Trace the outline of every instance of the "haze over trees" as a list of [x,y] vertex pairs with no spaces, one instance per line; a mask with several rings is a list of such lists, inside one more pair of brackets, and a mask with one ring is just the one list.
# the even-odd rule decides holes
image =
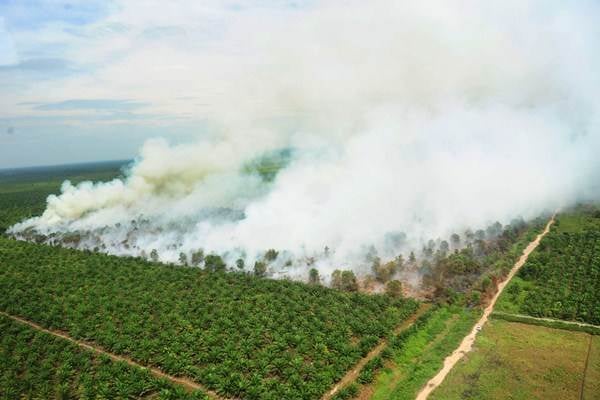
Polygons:
[[[46,160],[57,162],[127,155],[131,161],[83,166],[39,167],[0,171],[0,313],[0,356],[0,399],[203,399],[206,394],[226,400],[314,400],[336,391],[336,399],[410,400],[436,371],[477,320],[520,255],[557,208],[600,199],[600,1],[567,2],[532,0],[509,2],[326,1],[217,1],[141,3],[134,1],[0,1],[0,167]],[[503,294],[504,304],[518,318],[548,322],[545,317],[600,324],[600,208],[585,206],[563,215]],[[130,365],[137,363],[179,378],[208,390],[189,394]],[[457,395],[472,400],[482,370],[475,368],[464,375],[468,387]],[[85,351],[95,348],[134,361],[120,364]],[[541,375],[545,383],[564,373],[554,368]],[[594,361],[594,341],[590,340],[584,368]],[[540,352],[532,359],[544,368],[546,353]],[[496,372],[509,362],[491,359]]]

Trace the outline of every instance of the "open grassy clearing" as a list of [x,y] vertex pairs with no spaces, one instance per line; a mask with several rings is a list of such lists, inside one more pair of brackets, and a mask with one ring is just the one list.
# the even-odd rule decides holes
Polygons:
[[432,394],[430,398],[442,400],[463,399],[534,399],[555,400],[579,399],[582,383],[590,335],[584,333],[561,330],[491,319],[478,337],[473,351],[466,355],[450,373],[444,382]]
[[237,396],[249,399],[313,399],[319,397],[378,342],[415,311],[417,303],[410,300],[396,300],[386,296],[349,293],[294,282],[265,280],[244,274],[206,272],[195,268],[171,267],[135,259],[33,244],[0,238],[0,309],[10,314],[25,317],[45,327],[63,330],[75,338],[94,342],[112,353],[128,356],[142,364],[156,366],[173,375],[187,376],[226,396]]
[[593,336],[591,339],[591,344],[589,347],[589,351],[583,393],[583,400],[596,400],[600,399],[600,336]]
[[588,333],[594,335],[600,335],[600,326],[588,324],[582,322],[578,322],[555,319],[534,317],[526,315],[507,313],[499,311],[495,311],[491,316],[495,318],[511,322],[516,322],[533,325],[542,326],[550,328],[575,331]]
[[392,355],[385,367],[377,376],[373,383],[363,387],[358,398],[371,398],[375,400],[385,400],[413,399],[421,387],[441,366],[445,357],[455,348],[465,334],[470,330],[479,314],[477,310],[468,310],[457,307],[443,307],[434,311],[424,325],[405,340],[400,347],[395,349],[391,347]]
[[0,391],[0,398],[7,399],[29,398],[34,399],[104,399],[117,398],[156,399],[206,399],[200,391],[191,394],[163,379],[156,378],[144,369],[133,367],[123,362],[115,362],[109,358],[89,352],[70,342],[36,330],[0,315]]

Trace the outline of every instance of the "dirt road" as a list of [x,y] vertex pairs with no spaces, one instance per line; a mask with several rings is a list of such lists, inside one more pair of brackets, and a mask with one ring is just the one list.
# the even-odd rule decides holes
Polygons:
[[495,304],[504,288],[523,265],[526,261],[529,255],[538,245],[543,236],[547,234],[554,221],[555,216],[553,216],[547,224],[543,232],[538,235],[535,240],[528,245],[519,259],[513,267],[505,280],[499,284],[497,292],[492,299],[489,304],[485,309],[482,316],[477,322],[470,332],[462,341],[457,349],[449,356],[444,361],[443,368],[425,385],[417,395],[416,400],[425,400],[433,390],[439,386],[454,366],[465,354],[471,350],[477,334],[487,321],[489,316],[493,310]]
[[[342,388],[355,381],[363,367],[366,363],[380,354],[386,346],[388,342],[387,340],[381,340],[379,344],[374,348],[364,357],[349,371],[346,374],[331,390],[325,393],[321,400],[329,400]],[[408,328],[416,321],[418,317],[425,313],[430,308],[430,304],[422,304],[420,308],[410,317],[404,321],[394,330],[393,334],[395,335]]]
[[[504,316],[510,318],[508,317],[514,317],[525,320],[524,323],[531,323],[535,325],[534,322],[539,321],[552,323],[556,323],[560,324],[564,326],[577,326],[577,327],[597,329],[600,330],[600,325],[595,325],[582,322],[574,321],[563,320],[550,318],[540,317],[534,317],[529,315],[517,314],[508,313],[499,311],[496,311],[492,314],[500,318]],[[553,328],[560,329],[562,327],[557,327],[553,326]],[[509,318],[507,321],[511,321]],[[517,322],[522,322],[520,321],[514,321]]]
[[168,375],[157,368],[144,366],[136,362],[129,358],[113,354],[99,347],[92,344],[77,340],[60,331],[47,329],[31,321],[0,311],[0,315],[4,316],[20,323],[47,334],[67,340],[89,351],[99,354],[105,355],[115,361],[121,361],[133,366],[147,370],[157,377],[166,379],[177,385],[184,387],[187,391],[201,390],[214,399],[224,400],[219,395],[188,379]]

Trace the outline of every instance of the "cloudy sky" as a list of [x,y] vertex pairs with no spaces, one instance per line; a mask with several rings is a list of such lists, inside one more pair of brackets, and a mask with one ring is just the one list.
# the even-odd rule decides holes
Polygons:
[[239,52],[244,52],[247,46],[233,32],[243,25],[248,30],[260,25],[263,18],[276,19],[285,14],[298,13],[311,5],[309,0],[259,0],[245,1],[205,0],[196,2],[108,0],[0,0],[0,168],[97,160],[132,158],[146,138],[161,136],[173,143],[190,141],[207,130],[204,122],[209,112],[211,94],[226,83],[215,76],[226,59]]
[[[172,144],[195,142],[205,135],[247,135],[252,142],[263,140],[260,129],[290,129],[307,115],[323,117],[317,123],[334,120],[342,123],[327,127],[327,131],[356,128],[342,125],[361,112],[365,101],[375,103],[410,95],[410,103],[447,89],[445,75],[459,76],[459,81],[480,80],[500,70],[508,81],[498,87],[510,87],[522,66],[532,59],[541,60],[526,79],[538,96],[549,88],[535,83],[559,72],[569,79],[553,80],[575,94],[587,93],[596,98],[594,60],[598,58],[597,31],[599,8],[596,0],[584,0],[567,4],[560,0],[482,2],[474,0],[458,0],[454,2],[402,2],[374,0],[367,5],[358,0],[0,0],[0,168],[133,158],[148,138],[162,137]],[[402,70],[397,64],[405,58],[415,65]],[[419,73],[428,79],[404,78]],[[315,131],[315,124],[304,127],[305,131]],[[482,66],[474,74],[472,64]]]

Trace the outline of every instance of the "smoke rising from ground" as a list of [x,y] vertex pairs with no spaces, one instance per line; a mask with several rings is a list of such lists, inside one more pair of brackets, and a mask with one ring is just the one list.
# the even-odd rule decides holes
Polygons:
[[[337,268],[364,268],[364,254],[373,244],[383,256],[392,257],[432,238],[447,238],[450,234],[498,220],[505,223],[518,216],[533,217],[546,210],[596,196],[600,168],[599,99],[597,7],[590,5],[571,6],[544,2],[497,2],[498,6],[468,1],[414,4],[390,1],[368,2],[327,2],[287,15],[260,15],[244,20],[225,35],[221,50],[206,58],[197,79],[205,83],[210,135],[199,138],[197,143],[172,146],[162,139],[147,141],[125,178],[98,184],[63,185],[61,196],[50,196],[45,214],[12,227],[13,234],[33,229],[39,233],[93,232],[83,237],[79,247],[104,247],[110,253],[138,255],[155,248],[164,261],[177,261],[181,252],[188,254],[200,248],[226,256],[229,262],[245,256],[249,265],[271,247],[282,252],[271,268],[278,274],[306,277],[306,257],[314,257],[323,275]],[[285,148],[291,153],[274,179],[266,179],[249,166]]]

